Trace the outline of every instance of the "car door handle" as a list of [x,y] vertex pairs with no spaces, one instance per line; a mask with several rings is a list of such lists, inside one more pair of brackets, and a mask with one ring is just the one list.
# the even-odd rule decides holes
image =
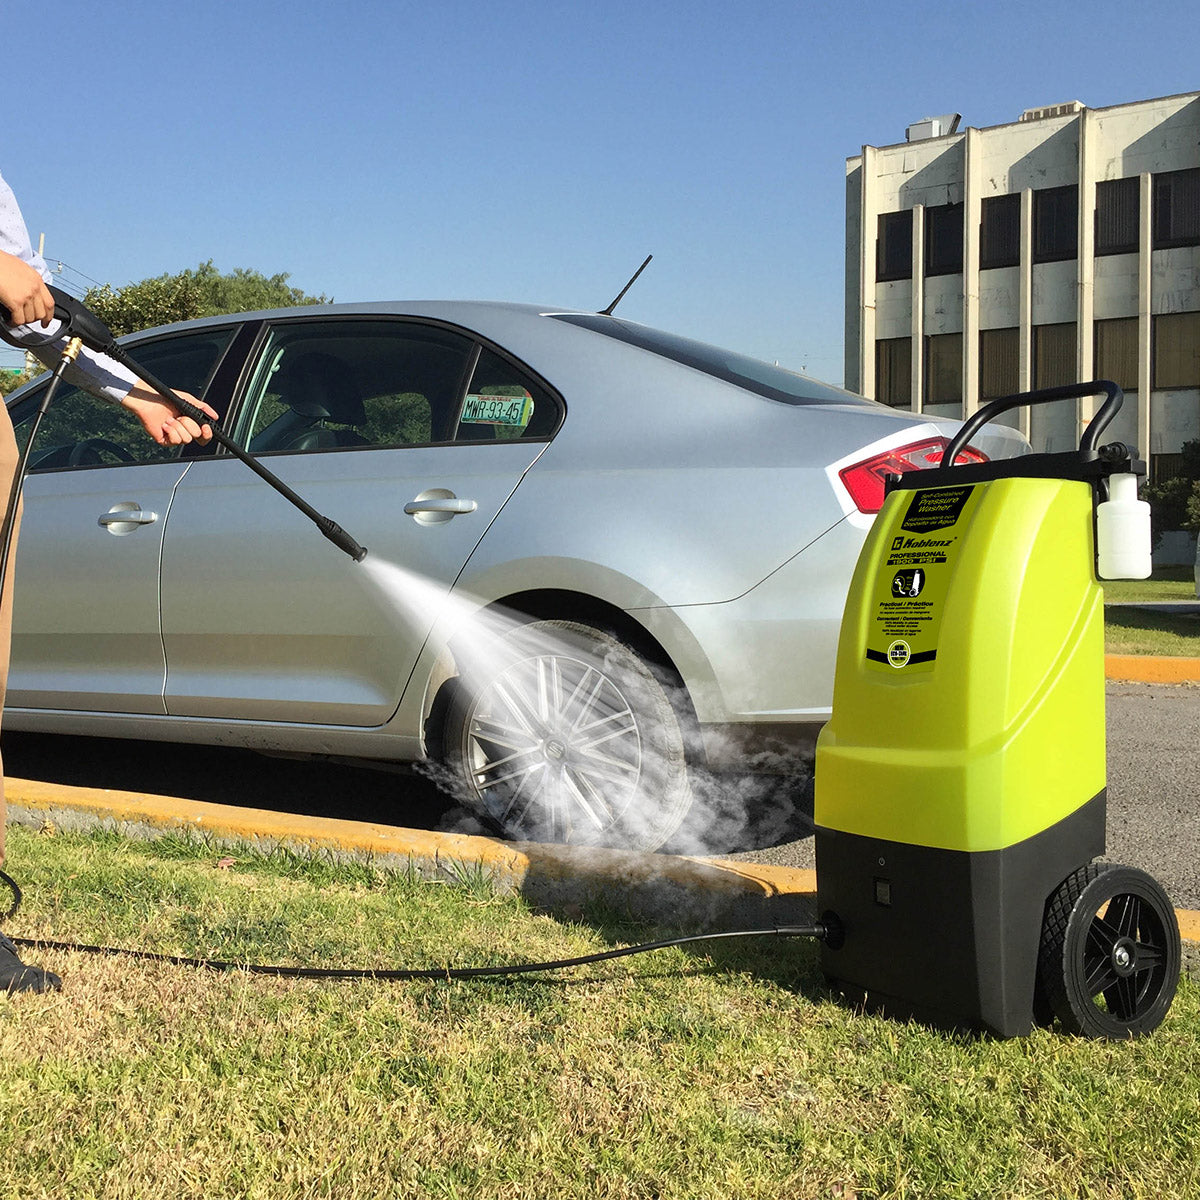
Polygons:
[[116,506],[98,518],[98,525],[107,528],[124,525],[146,525],[158,521],[158,513],[151,511],[145,511],[135,505]]
[[477,510],[478,504],[475,500],[450,496],[438,496],[426,497],[418,496],[405,505],[404,512],[409,515],[429,514],[446,517],[468,514]]

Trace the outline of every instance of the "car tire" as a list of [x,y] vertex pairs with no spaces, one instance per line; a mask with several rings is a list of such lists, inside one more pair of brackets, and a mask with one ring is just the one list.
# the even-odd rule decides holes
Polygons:
[[485,663],[466,663],[446,712],[442,751],[459,800],[493,830],[515,840],[652,850],[659,848],[679,829],[691,806],[685,723],[671,698],[673,685],[629,646],[606,630],[575,621],[543,620],[519,626],[498,639]]

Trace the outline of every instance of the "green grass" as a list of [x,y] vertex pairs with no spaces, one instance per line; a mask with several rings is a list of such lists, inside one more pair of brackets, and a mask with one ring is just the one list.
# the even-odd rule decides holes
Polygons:
[[[715,943],[708,954],[672,951],[543,978],[485,983],[323,984],[198,971],[121,958],[45,952],[37,957],[66,977],[63,994],[0,999],[0,1196],[43,1197],[649,1197],[726,1200],[731,1197],[1148,1197],[1200,1195],[1200,989],[1187,979],[1163,1028],[1138,1043],[1094,1043],[1046,1031],[1008,1042],[941,1033],[859,1014],[827,997],[808,942]],[[9,932],[259,960],[387,965],[513,961],[588,952],[655,933],[605,917],[570,925],[491,895],[481,877],[450,885],[282,854],[262,859],[241,852],[222,870],[219,847],[180,840],[136,844],[112,835],[40,835],[14,827],[8,863],[26,886],[26,905]]]
[[1200,617],[1183,613],[1157,612],[1117,606],[1121,603],[1151,603],[1178,600],[1196,600],[1192,567],[1158,568],[1150,579],[1142,581],[1116,581],[1104,583],[1106,653],[1122,655],[1154,655],[1172,657],[1200,657]]
[[1149,580],[1106,581],[1103,585],[1106,602],[1156,602],[1176,600],[1196,600],[1194,569],[1189,566],[1158,567]]
[[1173,657],[1200,657],[1200,616],[1129,608],[1107,607],[1105,614],[1105,653],[1127,655],[1155,655]]

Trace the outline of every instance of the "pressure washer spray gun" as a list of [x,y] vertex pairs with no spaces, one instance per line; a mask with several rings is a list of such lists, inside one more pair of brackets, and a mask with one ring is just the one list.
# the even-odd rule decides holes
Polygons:
[[[44,393],[18,465],[6,513],[2,556],[0,560],[0,580],[6,567],[14,513],[38,426],[49,406],[65,371],[78,355],[82,346],[106,355],[128,368],[185,416],[212,429],[213,439],[240,460],[311,520],[325,537],[356,562],[362,562],[367,550],[331,519],[320,513],[273,473],[229,438],[206,413],[181,397],[134,360],[103,322],[77,299],[55,287],[49,287],[55,302],[54,316],[62,324],[49,340],[67,339],[67,344]],[[0,305],[0,315],[7,326],[10,314]]]

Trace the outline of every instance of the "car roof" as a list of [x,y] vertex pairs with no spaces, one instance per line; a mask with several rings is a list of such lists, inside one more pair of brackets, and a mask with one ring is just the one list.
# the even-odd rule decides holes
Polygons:
[[[235,321],[309,319],[389,316],[437,321],[458,328],[499,345],[543,373],[572,375],[583,357],[612,363],[640,361],[640,372],[649,369],[648,357],[657,360],[659,367],[687,374],[699,370],[709,383],[717,382],[786,403],[876,406],[872,401],[825,382],[693,339],[689,339],[605,313],[573,308],[498,301],[425,300],[421,301],[381,301],[298,306],[200,318],[130,335],[136,340],[180,331],[219,327]],[[775,375],[775,387],[761,373]]]

